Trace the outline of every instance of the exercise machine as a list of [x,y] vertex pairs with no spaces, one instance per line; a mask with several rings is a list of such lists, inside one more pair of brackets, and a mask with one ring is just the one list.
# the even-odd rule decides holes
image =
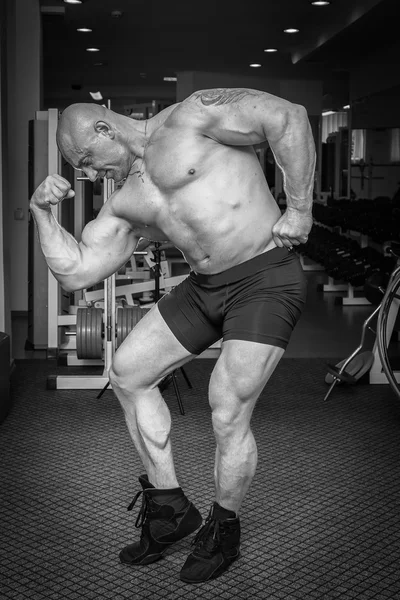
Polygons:
[[[395,257],[397,261],[396,267],[391,274],[386,287],[379,280],[379,272],[371,294],[366,293],[370,298],[371,304],[378,304],[371,314],[363,323],[360,344],[350,356],[336,365],[328,364],[325,380],[330,386],[325,396],[324,400],[328,399],[334,388],[339,383],[354,384],[369,372],[369,384],[389,384],[399,399],[400,397],[400,371],[395,371],[392,367],[388,352],[389,344],[399,312],[400,304],[400,243],[388,243],[385,248],[386,252]],[[372,350],[366,349],[366,333],[371,330],[376,336]],[[375,320],[376,329],[371,328]]]

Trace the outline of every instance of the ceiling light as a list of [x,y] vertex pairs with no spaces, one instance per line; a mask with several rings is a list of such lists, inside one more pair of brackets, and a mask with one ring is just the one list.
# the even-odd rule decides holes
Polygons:
[[350,105],[346,105],[342,107],[344,108],[342,109],[348,110],[346,109],[350,109]]
[[163,80],[167,82],[175,82],[177,81],[177,77],[164,77]]
[[335,114],[335,111],[329,110],[322,112],[322,116],[327,116]]
[[82,0],[64,0],[64,3],[73,4],[81,4],[82,2]]
[[77,31],[80,32],[92,32],[92,29],[88,28],[78,28]]
[[277,52],[277,49],[275,48],[267,48],[269,49],[264,49],[264,52],[268,53],[272,53]]
[[93,100],[99,101],[103,99],[101,92],[89,92]]
[[325,6],[330,4],[331,3],[330,0],[316,0],[311,2],[311,4],[315,6]]
[[294,28],[287,28],[289,29],[285,29],[284,32],[290,34],[298,33],[299,31],[298,29]]
[[253,63],[248,66],[255,68],[261,67],[261,64],[257,63]]
[[94,65],[95,66],[99,67],[100,66],[104,66],[104,63],[102,62],[95,62]]
[[87,48],[86,51],[91,52],[96,52],[100,50],[99,48]]

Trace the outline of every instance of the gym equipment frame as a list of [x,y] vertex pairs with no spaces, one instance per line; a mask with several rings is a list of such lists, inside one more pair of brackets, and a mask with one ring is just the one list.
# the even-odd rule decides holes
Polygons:
[[[399,246],[396,244],[387,248],[390,253],[397,258],[397,265],[391,274],[386,290],[379,288],[383,293],[383,298],[381,302],[363,324],[360,344],[350,356],[336,365],[327,365],[328,371],[325,382],[331,384],[325,396],[324,400],[328,399],[336,384],[340,382],[354,384],[369,371],[369,384],[389,384],[399,399],[400,397],[400,372],[392,369],[388,354],[388,348],[400,307],[400,261]],[[371,323],[377,317],[375,342],[372,351],[365,350],[364,346],[366,333],[369,328],[372,332]]]

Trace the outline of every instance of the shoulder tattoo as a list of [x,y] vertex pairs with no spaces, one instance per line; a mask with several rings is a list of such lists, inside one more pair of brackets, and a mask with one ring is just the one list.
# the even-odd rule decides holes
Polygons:
[[254,90],[244,89],[237,89],[222,88],[218,89],[215,89],[196,92],[191,97],[196,100],[200,99],[203,105],[207,106],[212,105],[219,105],[240,102],[245,96],[257,96],[260,94]]

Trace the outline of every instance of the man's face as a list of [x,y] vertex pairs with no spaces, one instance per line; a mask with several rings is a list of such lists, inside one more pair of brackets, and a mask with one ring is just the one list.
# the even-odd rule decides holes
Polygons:
[[118,141],[101,133],[96,133],[85,139],[83,136],[74,136],[73,142],[63,147],[63,154],[68,161],[77,169],[82,170],[89,179],[93,182],[98,178],[105,177],[109,179],[114,179],[115,182],[120,182],[128,176],[130,167],[130,155],[126,148]]
[[130,156],[125,147],[117,141],[101,134],[99,134],[90,141],[83,149],[83,154],[80,158],[79,162],[79,166],[85,173],[91,181],[103,177],[110,179],[114,179],[116,183],[121,181],[126,178],[129,173],[130,165],[129,160]]

